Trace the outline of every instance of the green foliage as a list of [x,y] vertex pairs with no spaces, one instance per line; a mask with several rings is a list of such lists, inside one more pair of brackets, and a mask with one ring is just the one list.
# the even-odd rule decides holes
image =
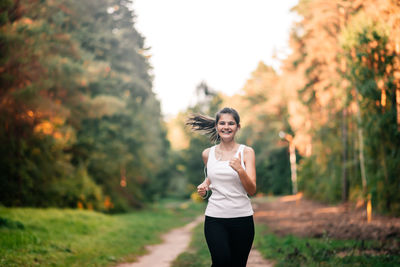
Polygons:
[[388,38],[389,32],[383,23],[373,21],[361,12],[353,20],[343,32],[342,45],[344,50],[343,57],[347,62],[349,70],[342,75],[351,82],[347,93],[351,96],[356,91],[355,97],[359,103],[359,113],[357,123],[358,129],[363,130],[364,136],[366,167],[367,190],[372,193],[373,204],[379,211],[399,214],[400,210],[400,199],[396,188],[400,186],[398,175],[400,171],[400,133],[396,126],[397,109],[396,104],[396,86],[393,82],[394,78],[394,71],[389,71],[395,64],[395,53],[388,49]]
[[239,140],[244,143],[249,140],[255,152],[256,158],[257,188],[257,191],[263,193],[277,195],[291,194],[292,190],[290,175],[289,149],[287,143],[283,143],[279,138],[279,131],[283,130],[281,118],[272,114],[261,114],[265,117],[259,121],[258,127],[262,126],[262,134],[254,130],[252,125],[247,125],[243,127]]
[[[2,144],[0,166],[2,172],[0,178],[2,184],[0,202],[6,205],[51,206],[76,207],[78,201],[86,206],[102,210],[104,198],[112,197],[106,209],[120,211],[142,206],[144,202],[161,196],[167,177],[161,177],[166,173],[165,164],[169,147],[158,101],[152,91],[152,79],[143,38],[134,28],[134,14],[127,2],[115,0],[58,1],[24,1],[4,2],[0,8],[1,14],[13,14],[1,25],[0,37],[2,41],[0,61],[3,67],[0,76],[2,102],[0,106],[0,140]],[[126,187],[121,186],[121,180],[126,182]]]
[[0,266],[30,266],[34,265],[47,266],[106,266],[115,265],[119,262],[132,261],[138,256],[145,253],[145,246],[161,242],[160,235],[172,228],[181,226],[199,214],[204,208],[203,204],[169,202],[151,206],[148,210],[120,215],[107,215],[93,211],[50,209],[6,208],[0,208]]
[[[331,1],[332,8],[322,8],[319,1],[300,1],[296,9],[303,17],[293,32],[292,40],[295,51],[289,60],[291,71],[298,71],[304,80],[298,83],[299,100],[307,110],[306,118],[312,122],[306,133],[311,137],[312,155],[299,163],[299,187],[309,197],[331,202],[346,200],[346,194],[353,200],[366,199],[368,194],[372,194],[372,205],[376,211],[399,215],[400,200],[398,195],[400,166],[400,133],[398,129],[396,91],[398,87],[398,79],[395,74],[398,70],[398,53],[394,47],[397,41],[391,37],[396,35],[395,30],[396,26],[383,18],[385,14],[389,17],[396,13],[399,7],[397,3],[390,4],[385,12],[371,13],[378,1],[373,1],[364,6],[353,4],[345,5],[343,1]],[[365,175],[360,171],[365,165]],[[366,184],[362,183],[365,176]]]
[[51,186],[51,192],[55,195],[51,198],[59,201],[52,204],[55,206],[63,206],[72,207],[76,206],[79,201],[83,206],[88,209],[104,210],[103,199],[103,192],[100,186],[93,181],[84,168],[78,168],[74,176],[65,178],[59,181],[54,182]]
[[[290,165],[287,146],[282,148],[274,148],[270,151],[266,150],[262,151],[257,151],[256,153],[257,157],[258,155],[256,168],[257,176],[257,190],[264,193],[276,195],[282,195],[291,194],[292,187],[290,177]],[[254,147],[258,148],[262,147],[257,141]]]
[[[298,170],[298,182],[299,190],[305,192],[306,196],[312,198],[325,202],[335,203],[341,200],[341,191],[342,187],[341,180],[341,169],[342,151],[343,147],[339,138],[341,134],[340,131],[340,118],[338,113],[334,118],[333,115],[330,123],[323,126],[317,131],[315,133],[314,150],[319,152],[319,155],[313,155],[307,158],[303,158],[300,162]],[[327,144],[331,144],[331,146],[327,146]]]

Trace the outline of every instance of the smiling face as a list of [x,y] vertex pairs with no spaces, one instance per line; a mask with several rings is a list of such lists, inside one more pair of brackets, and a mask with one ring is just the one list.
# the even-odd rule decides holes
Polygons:
[[231,141],[240,127],[236,122],[232,114],[226,113],[225,114],[221,114],[216,126],[217,132],[221,139],[221,140],[226,141]]

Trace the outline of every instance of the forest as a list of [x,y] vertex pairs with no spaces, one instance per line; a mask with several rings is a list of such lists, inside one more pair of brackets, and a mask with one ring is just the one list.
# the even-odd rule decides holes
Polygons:
[[[400,216],[400,71],[400,2],[392,0],[381,1],[375,0],[301,0],[293,10],[300,18],[292,27],[289,43],[291,51],[278,70],[260,62],[238,95],[226,96],[205,82],[199,81],[197,88],[186,88],[196,92],[198,102],[173,118],[165,119],[154,91],[150,51],[143,36],[136,30],[134,4],[128,0],[2,0],[0,4],[0,151],[0,204],[9,207],[70,207],[116,213],[143,208],[146,204],[165,198],[195,198],[196,187],[204,178],[201,150],[211,145],[207,137],[190,132],[184,123],[190,113],[201,113],[213,116],[222,107],[231,106],[240,112],[242,126],[237,141],[253,147],[256,154],[257,186],[259,195],[292,195],[295,183],[291,180],[290,145],[295,147],[297,174],[296,188],[308,198],[328,203],[372,201],[373,211]],[[283,139],[278,133],[287,133]]]

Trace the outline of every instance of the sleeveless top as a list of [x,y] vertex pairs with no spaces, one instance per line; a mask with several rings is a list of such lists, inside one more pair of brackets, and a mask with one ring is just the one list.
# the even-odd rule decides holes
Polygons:
[[[253,215],[253,211],[250,200],[240,180],[238,173],[233,168],[229,166],[229,160],[223,161],[217,160],[215,154],[215,145],[210,150],[207,163],[207,175],[211,182],[210,187],[212,191],[211,197],[209,198],[205,214],[207,216],[221,218],[230,218],[250,216]],[[244,145],[240,145],[235,155],[236,158],[241,152],[241,166],[245,169],[243,158]]]

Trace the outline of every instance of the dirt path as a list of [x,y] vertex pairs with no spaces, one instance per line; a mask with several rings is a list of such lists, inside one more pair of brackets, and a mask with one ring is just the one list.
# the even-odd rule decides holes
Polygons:
[[274,266],[273,263],[268,261],[262,257],[261,253],[257,250],[253,248],[252,249],[250,252],[250,253],[246,267],[272,267]]
[[[197,225],[204,220],[204,216],[200,216],[192,222],[183,227],[175,229],[165,234],[162,238],[164,242],[160,244],[146,247],[149,253],[138,258],[136,262],[132,263],[124,263],[115,267],[169,267],[172,261],[180,254],[186,250],[191,240],[192,233],[191,230]],[[266,261],[258,251],[253,248],[250,253],[248,261],[247,267],[273,267],[272,263]]]
[[198,217],[198,218],[183,227],[172,230],[164,235],[162,238],[164,242],[160,244],[146,247],[149,253],[138,258],[138,261],[133,263],[126,263],[118,265],[117,267],[169,267],[171,262],[181,253],[187,248],[190,242],[192,233],[191,230],[199,223],[204,219],[203,215]]

